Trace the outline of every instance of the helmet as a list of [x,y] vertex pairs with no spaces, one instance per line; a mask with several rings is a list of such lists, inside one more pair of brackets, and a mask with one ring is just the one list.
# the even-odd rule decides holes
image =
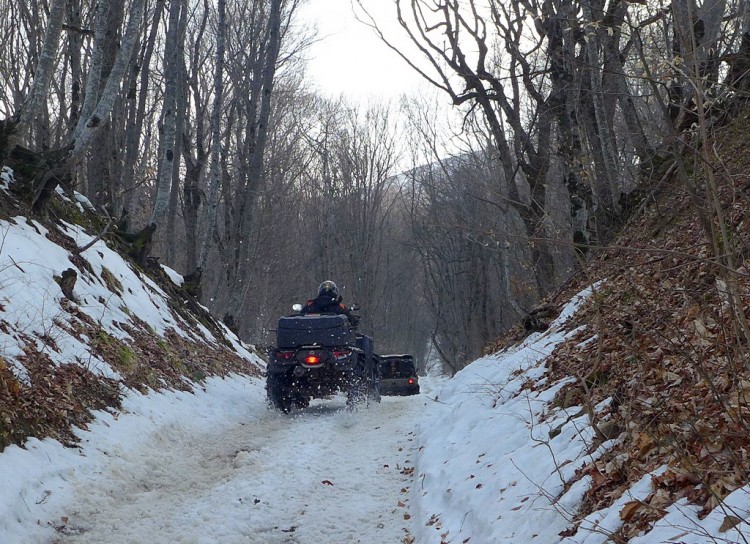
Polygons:
[[330,280],[326,280],[320,284],[318,291],[318,297],[325,294],[330,295],[334,297],[338,295],[338,290],[336,284]]

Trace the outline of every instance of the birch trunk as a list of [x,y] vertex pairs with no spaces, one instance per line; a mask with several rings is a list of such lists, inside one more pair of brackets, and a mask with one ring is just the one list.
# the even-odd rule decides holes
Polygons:
[[80,132],[72,138],[72,148],[67,159],[72,162],[80,158],[97,132],[98,127],[103,123],[105,118],[112,110],[114,103],[119,95],[122,82],[133,52],[134,44],[136,43],[144,11],[145,0],[134,0],[132,5],[127,27],[123,35],[121,46],[114,64],[102,92],[98,102],[84,123],[78,123],[81,128]]
[[186,22],[186,6],[184,0],[171,2],[169,13],[169,23],[165,45],[165,89],[162,109],[161,128],[160,133],[161,139],[159,147],[160,151],[159,163],[157,173],[157,190],[149,224],[158,225],[163,221],[168,208],[172,182],[175,175],[175,170],[178,166],[180,154],[176,142],[177,118],[176,113],[178,86],[179,66],[183,57],[184,29]]
[[17,120],[16,133],[21,136],[30,126],[34,119],[39,113],[44,104],[55,68],[56,61],[61,39],[61,33],[65,16],[66,0],[52,0],[50,8],[42,50],[35,71],[35,75],[32,86],[25,100],[16,116]]
[[221,141],[221,119],[224,89],[223,82],[226,29],[226,0],[218,0],[217,4],[218,16],[218,21],[216,55],[216,63],[214,77],[214,97],[211,118],[211,133],[212,135],[208,187],[208,198],[204,211],[204,229],[198,260],[197,270],[204,270],[207,262],[209,247],[216,225],[220,181]]

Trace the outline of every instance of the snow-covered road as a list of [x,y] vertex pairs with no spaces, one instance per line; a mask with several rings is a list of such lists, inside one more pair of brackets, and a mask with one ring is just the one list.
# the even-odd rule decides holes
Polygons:
[[315,403],[307,410],[286,416],[267,410],[264,403],[253,402],[238,419],[231,418],[207,428],[194,427],[179,420],[156,426],[140,437],[133,433],[138,445],[115,451],[103,451],[106,461],[96,463],[96,469],[78,467],[72,482],[72,497],[57,524],[54,544],[113,543],[265,543],[317,544],[325,542],[348,543],[401,543],[410,535],[409,494],[413,478],[414,428],[425,406],[425,397],[384,398],[382,403],[353,413],[345,409],[344,398]]
[[56,540],[61,543],[128,543],[132,542],[235,543],[401,542],[410,527],[402,504],[408,504],[405,490],[411,486],[409,464],[410,441],[415,418],[412,399],[387,399],[381,405],[350,414],[341,402],[329,401],[291,417],[263,411],[233,425],[196,435],[179,427],[167,428],[124,457],[114,458],[105,473],[79,485],[67,523],[68,536]]

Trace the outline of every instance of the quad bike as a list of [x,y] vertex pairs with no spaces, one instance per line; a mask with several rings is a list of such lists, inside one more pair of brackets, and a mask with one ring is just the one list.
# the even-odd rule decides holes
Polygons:
[[380,402],[377,356],[373,351],[373,342],[371,337],[356,332],[345,315],[331,314],[308,314],[283,317],[279,319],[277,331],[277,346],[269,351],[266,387],[269,405],[285,413],[295,408],[306,408],[311,399],[323,398],[341,391],[347,395],[347,405],[350,409],[367,404],[371,401]]

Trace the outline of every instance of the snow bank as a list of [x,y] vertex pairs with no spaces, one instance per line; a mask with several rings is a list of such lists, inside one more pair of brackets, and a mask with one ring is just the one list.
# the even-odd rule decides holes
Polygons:
[[[547,384],[543,362],[557,345],[578,331],[564,332],[563,325],[593,290],[589,288],[573,298],[546,332],[530,335],[522,344],[475,361],[430,395],[434,400],[418,430],[419,453],[416,460],[417,480],[412,492],[416,518],[414,528],[416,540],[419,544],[458,543],[528,543],[601,544],[612,541],[607,536],[621,527],[620,513],[626,503],[645,498],[651,491],[651,478],[663,470],[645,476],[611,506],[585,517],[575,535],[564,537],[560,534],[572,527],[583,498],[592,483],[588,476],[566,487],[577,470],[604,453],[614,442],[603,443],[590,454],[593,435],[588,419],[580,407],[564,409],[550,405],[556,393],[568,380]],[[750,519],[750,491],[750,487],[737,490],[705,520],[698,520],[698,509],[681,501],[669,508],[666,516],[647,533],[633,540],[633,544],[743,542],[749,528],[745,520]]]
[[[11,221],[0,221],[0,311],[0,318],[8,325],[0,328],[0,344],[3,356],[18,379],[28,381],[26,370],[18,358],[24,354],[24,347],[31,343],[40,351],[47,354],[55,364],[77,362],[97,374],[117,379],[117,373],[91,350],[88,337],[73,332],[79,330],[83,318],[88,318],[99,325],[110,335],[119,339],[130,339],[124,323],[139,328],[135,318],[144,322],[160,336],[170,329],[195,342],[219,344],[213,334],[200,323],[187,324],[183,318],[170,309],[167,294],[149,278],[139,272],[101,240],[96,241],[78,257],[51,239],[51,235],[69,237],[80,249],[94,241],[94,237],[77,225],[63,223],[59,233],[51,233],[38,222],[17,216]],[[77,274],[72,301],[65,299],[58,281],[64,271],[73,268]],[[226,328],[225,333],[241,356],[261,367],[261,361]]]
[[[587,444],[592,434],[587,425],[586,416],[560,410],[541,424],[540,415],[549,411],[549,403],[563,383],[552,384],[540,391],[523,390],[524,383],[540,381],[544,377],[543,361],[566,336],[562,329],[563,324],[591,291],[587,289],[573,300],[546,332],[530,335],[521,345],[477,360],[460,372],[435,394],[435,403],[425,420],[419,426],[418,438],[423,447],[417,459],[418,484],[414,490],[419,508],[415,531],[419,542],[462,542],[469,537],[472,542],[553,542],[561,540],[558,534],[566,528],[581,494],[577,487],[563,494],[564,483],[584,461]],[[560,433],[550,439],[550,430],[559,427]]]
[[122,411],[116,413],[98,412],[87,430],[77,430],[81,442],[79,448],[64,448],[60,442],[49,439],[44,440],[30,439],[24,448],[10,446],[0,454],[0,541],[4,544],[28,544],[49,541],[55,534],[53,528],[62,529],[68,521],[59,515],[74,498],[74,481],[101,479],[105,469],[116,459],[126,458],[130,450],[140,447],[156,434],[179,430],[184,433],[200,434],[209,430],[216,431],[247,416],[250,406],[264,405],[263,390],[258,380],[242,376],[231,376],[225,379],[207,378],[203,388],[192,393],[172,391],[151,392],[146,396],[133,391],[124,398]]

